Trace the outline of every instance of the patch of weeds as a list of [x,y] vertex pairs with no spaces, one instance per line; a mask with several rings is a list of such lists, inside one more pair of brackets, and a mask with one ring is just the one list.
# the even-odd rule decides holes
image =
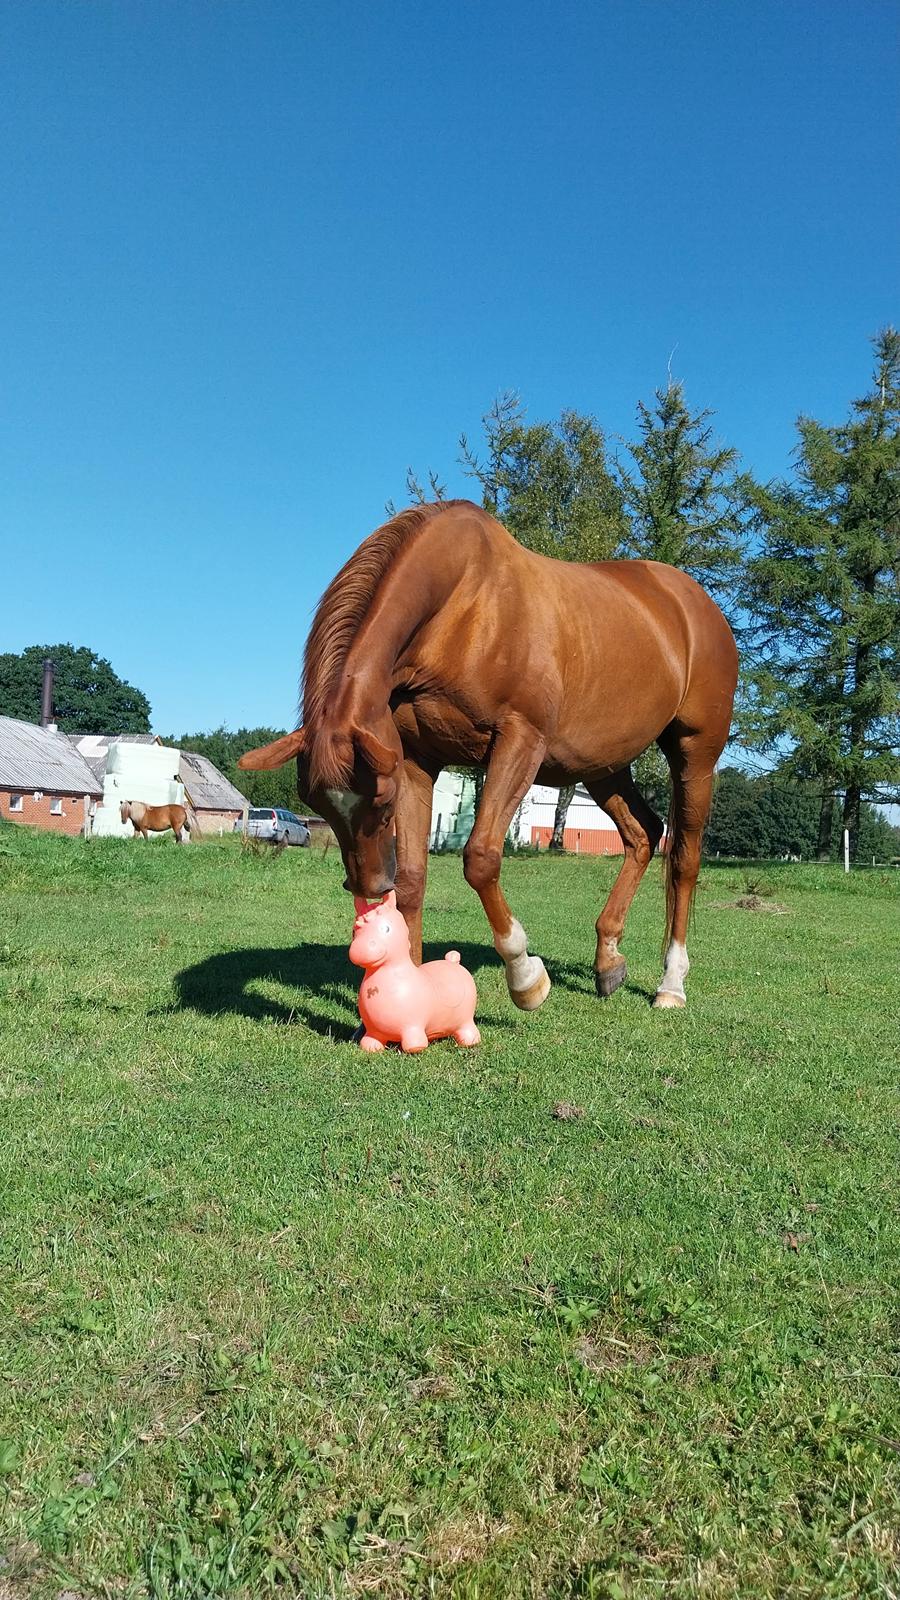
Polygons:
[[184,1459],[174,1485],[175,1501],[164,1527],[146,1552],[145,1571],[152,1600],[170,1600],[173,1595],[215,1600],[242,1584],[249,1592],[291,1580],[291,1564],[285,1553],[307,1539],[312,1522],[309,1500],[330,1478],[329,1467],[296,1439],[287,1438],[276,1447],[240,1447],[223,1438],[197,1462]]
[[100,1481],[66,1486],[57,1481],[52,1484],[36,1518],[32,1522],[28,1530],[43,1550],[52,1555],[62,1555],[78,1547],[85,1534],[88,1523],[103,1501],[117,1501],[121,1495],[120,1483],[108,1472]]
[[363,1507],[322,1522],[316,1531],[323,1544],[330,1564],[340,1569],[347,1569],[366,1553],[388,1549],[404,1558],[401,1570],[408,1576],[415,1575],[419,1553],[410,1537],[410,1507],[399,1503]]

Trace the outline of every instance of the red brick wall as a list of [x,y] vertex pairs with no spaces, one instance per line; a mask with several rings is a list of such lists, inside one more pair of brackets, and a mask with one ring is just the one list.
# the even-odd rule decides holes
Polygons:
[[[566,852],[596,855],[624,855],[624,848],[617,829],[582,829],[565,827],[563,837]],[[531,830],[531,843],[539,845],[543,849],[548,847],[552,836],[552,828],[533,826]],[[659,848],[662,854],[667,850],[665,834]]]
[[[18,792],[0,788],[0,813],[4,818],[72,836],[82,834],[84,826],[84,801],[82,795],[68,795],[56,796],[46,793],[36,802],[32,792],[22,792],[22,810],[14,812],[10,810],[11,793]],[[62,815],[53,815],[49,809],[53,798],[62,798]]]
[[[579,829],[566,827],[563,836],[564,847],[567,852],[600,855],[620,855],[624,853],[621,837],[616,829]],[[552,828],[533,826],[531,830],[533,844],[537,844],[542,848],[548,848],[552,834]]]

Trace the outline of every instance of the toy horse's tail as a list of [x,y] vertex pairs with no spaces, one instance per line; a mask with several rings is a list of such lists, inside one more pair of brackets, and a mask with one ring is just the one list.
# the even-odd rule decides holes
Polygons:
[[444,958],[444,960],[453,964],[459,964],[461,960],[460,951],[452,950],[446,953]]

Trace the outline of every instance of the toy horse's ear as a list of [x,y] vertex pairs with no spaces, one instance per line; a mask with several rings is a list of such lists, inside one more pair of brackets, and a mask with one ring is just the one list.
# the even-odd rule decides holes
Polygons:
[[395,771],[398,764],[397,755],[374,735],[363,729],[357,729],[354,735],[355,742],[362,756],[375,775],[380,776],[389,776]]
[[304,744],[304,728],[281,738],[266,746],[247,752],[239,758],[237,765],[242,769],[259,770],[267,770],[280,767],[299,754]]
[[382,905],[391,910],[396,910],[397,906],[397,901],[396,892],[392,890],[387,893],[383,898]]

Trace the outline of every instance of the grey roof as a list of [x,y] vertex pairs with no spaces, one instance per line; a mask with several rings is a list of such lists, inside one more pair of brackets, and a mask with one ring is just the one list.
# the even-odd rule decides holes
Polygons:
[[193,752],[181,751],[179,763],[179,777],[184,786],[187,797],[196,810],[228,810],[241,811],[249,802],[207,757]]
[[0,787],[11,790],[98,795],[102,794],[102,785],[91,768],[66,735],[20,720],[0,715]]
[[66,733],[65,737],[77,747],[82,740],[89,739],[97,745],[101,745],[107,750],[111,744],[122,742],[144,744],[152,744],[160,742],[159,736],[151,733],[143,734],[134,734],[126,733],[110,735],[87,735],[82,732]]

